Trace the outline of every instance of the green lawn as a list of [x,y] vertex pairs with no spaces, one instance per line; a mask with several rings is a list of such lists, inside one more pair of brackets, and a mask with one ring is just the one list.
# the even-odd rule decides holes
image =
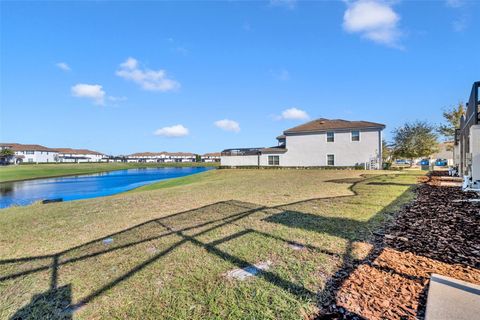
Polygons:
[[4,182],[11,181],[50,177],[81,174],[86,174],[125,169],[133,168],[154,167],[169,167],[173,166],[177,167],[182,166],[216,166],[219,164],[213,163],[79,163],[77,164],[64,163],[60,164],[40,164],[9,166],[0,166],[0,182]]
[[[383,174],[372,177],[371,172],[330,170],[215,170],[188,177],[155,184],[136,191],[109,197],[45,205],[39,204],[0,210],[0,319],[8,318],[15,314],[26,319],[73,317],[77,319],[301,319],[314,315],[325,284],[333,273],[340,268],[346,259],[364,257],[368,252],[368,242],[373,230],[392,212],[412,198],[411,189],[420,173]],[[255,277],[242,281],[226,278],[227,271],[265,261],[271,261],[271,268]],[[304,250],[292,250],[291,243],[304,244]]]

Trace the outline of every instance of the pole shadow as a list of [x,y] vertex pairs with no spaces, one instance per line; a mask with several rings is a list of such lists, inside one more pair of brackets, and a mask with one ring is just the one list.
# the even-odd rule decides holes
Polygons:
[[[287,210],[291,206],[316,204],[328,201],[341,201],[345,199],[355,199],[360,197],[356,187],[360,183],[364,183],[372,178],[364,178],[353,182],[349,180],[337,181],[341,183],[353,183],[349,188],[353,195],[310,199],[271,207],[233,200],[224,201],[154,219],[62,251],[55,254],[0,260],[0,266],[22,265],[22,271],[0,274],[0,283],[17,279],[40,272],[49,271],[51,284],[48,291],[33,296],[30,303],[17,311],[10,319],[27,319],[31,316],[41,314],[50,319],[71,319],[74,312],[144,269],[187,243],[204,249],[209,253],[239,268],[253,267],[254,262],[247,261],[219,248],[220,244],[252,234],[276,240],[286,244],[300,244],[308,249],[340,258],[343,264],[322,291],[314,292],[297,283],[284,279],[272,271],[261,271],[259,277],[302,299],[317,301],[321,304],[334,303],[335,289],[362,263],[366,263],[367,259],[356,261],[352,258],[352,242],[359,240],[366,240],[365,235],[377,217],[397,206],[400,196],[387,205],[384,209],[377,212],[367,222],[338,217],[324,217],[306,212]],[[103,256],[113,252],[175,235],[179,240],[102,286],[75,301],[72,301],[72,284],[67,284],[59,287],[60,267]],[[265,223],[327,234],[347,240],[347,247],[344,253],[340,254],[265,232],[252,227],[209,242],[200,240],[201,236],[239,222],[258,213],[262,213],[264,218],[259,220]],[[377,245],[368,257],[373,258],[380,254],[381,249]],[[110,239],[115,239],[115,244],[106,248],[103,244]],[[202,223],[191,224],[193,217],[201,217]],[[410,192],[413,186],[409,185],[405,192]],[[29,263],[34,267],[28,268]]]

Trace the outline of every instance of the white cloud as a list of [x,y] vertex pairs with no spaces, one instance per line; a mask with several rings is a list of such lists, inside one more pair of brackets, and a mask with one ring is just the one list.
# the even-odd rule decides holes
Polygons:
[[277,117],[277,119],[282,120],[304,120],[309,119],[309,116],[306,111],[294,107],[284,110],[281,115],[282,116]]
[[446,0],[445,2],[446,6],[453,8],[458,8],[464,5],[464,1],[462,0]]
[[293,9],[296,7],[297,1],[298,0],[270,0],[270,5],[273,6],[283,7],[289,9]]
[[376,0],[361,0],[348,4],[348,7],[344,15],[343,26],[346,31],[352,33],[360,33],[363,37],[373,41],[379,43],[394,47],[401,48],[398,42],[401,35],[402,34],[398,27],[398,22],[400,21],[400,17],[392,8],[389,4]]
[[56,63],[56,66],[60,69],[64,71],[71,71],[71,69],[69,65],[67,63],[63,62],[60,62]]
[[148,69],[140,69],[138,61],[135,59],[130,57],[120,65],[120,69],[116,71],[116,75],[125,79],[133,81],[141,86],[145,90],[166,92],[178,89],[180,85],[177,81],[167,78],[166,71],[161,69],[156,71]]
[[240,130],[240,128],[239,123],[233,120],[225,119],[221,120],[219,120],[214,123],[217,127],[226,131],[239,132]]
[[106,93],[103,90],[101,85],[81,84],[75,84],[77,85],[71,87],[71,91],[73,96],[81,98],[85,98],[92,99],[96,105],[104,105],[104,101]]
[[156,135],[168,137],[182,137],[187,136],[189,133],[189,129],[180,124],[176,125],[175,125],[158,129],[153,133]]

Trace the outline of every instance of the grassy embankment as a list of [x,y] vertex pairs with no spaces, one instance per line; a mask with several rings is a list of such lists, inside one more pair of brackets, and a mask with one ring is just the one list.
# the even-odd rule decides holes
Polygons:
[[61,164],[40,164],[9,166],[0,166],[0,182],[12,181],[61,176],[83,174],[88,174],[109,171],[134,168],[157,167],[168,167],[213,166],[218,166],[218,163],[77,163],[63,163]]
[[[29,314],[40,318],[49,312],[68,316],[71,311],[75,319],[110,318],[150,319],[167,318],[183,319],[228,318],[297,319],[314,314],[318,300],[330,276],[341,267],[347,257],[362,257],[368,250],[368,241],[372,231],[393,211],[412,197],[411,188],[416,182],[416,173],[390,174],[361,178],[362,171],[304,170],[216,170],[197,175],[150,185],[133,192],[109,197],[44,205],[11,208],[0,211],[0,318]],[[227,279],[225,274],[230,270],[268,260],[272,263],[270,269],[259,276],[242,281]],[[305,249],[292,250],[291,242],[303,244]],[[111,237],[111,244],[104,240]]]

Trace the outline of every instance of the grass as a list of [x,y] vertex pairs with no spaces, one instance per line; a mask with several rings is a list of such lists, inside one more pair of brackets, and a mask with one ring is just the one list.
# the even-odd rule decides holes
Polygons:
[[[347,257],[361,257],[366,254],[371,233],[392,212],[412,198],[411,186],[415,185],[418,173],[386,174],[365,177],[361,171],[307,170],[215,170],[188,177],[159,183],[137,191],[109,197],[52,204],[10,208],[0,211],[0,319],[15,315],[26,318],[69,317],[72,311],[75,319],[156,319],[163,318],[186,319],[299,319],[315,314],[317,302],[330,276],[342,266]],[[267,260],[272,262],[271,268],[259,276],[243,281],[227,279],[225,274],[230,270]],[[305,250],[295,251],[288,245],[293,242],[305,245]],[[114,242],[104,243],[104,238],[111,238]]]
[[164,167],[199,166],[217,166],[217,163],[77,163],[63,163],[59,164],[31,164],[12,166],[0,166],[0,182],[14,181],[41,178],[61,176],[83,174],[88,174],[109,171],[134,168],[155,167]]

